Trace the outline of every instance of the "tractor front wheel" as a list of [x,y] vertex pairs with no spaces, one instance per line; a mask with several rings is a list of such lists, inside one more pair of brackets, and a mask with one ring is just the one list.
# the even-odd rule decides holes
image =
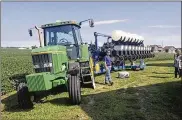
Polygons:
[[78,75],[70,75],[69,79],[68,80],[68,87],[69,97],[71,101],[72,104],[76,105],[80,104],[81,100],[81,90],[80,81],[78,77]]
[[18,85],[17,94],[18,99],[18,103],[20,107],[20,108],[27,109],[33,108],[33,104],[30,98],[30,97],[29,93],[28,88],[25,83],[21,83]]

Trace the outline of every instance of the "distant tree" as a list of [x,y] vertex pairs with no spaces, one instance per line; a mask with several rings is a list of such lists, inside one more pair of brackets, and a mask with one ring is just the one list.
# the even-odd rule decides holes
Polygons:
[[30,48],[34,49],[38,47],[37,46],[35,45]]

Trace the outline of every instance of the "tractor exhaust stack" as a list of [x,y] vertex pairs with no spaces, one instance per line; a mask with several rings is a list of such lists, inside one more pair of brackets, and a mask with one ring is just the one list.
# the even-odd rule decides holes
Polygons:
[[34,27],[37,29],[38,33],[39,40],[40,46],[41,47],[45,46],[42,44],[41,34],[40,29],[36,26]]

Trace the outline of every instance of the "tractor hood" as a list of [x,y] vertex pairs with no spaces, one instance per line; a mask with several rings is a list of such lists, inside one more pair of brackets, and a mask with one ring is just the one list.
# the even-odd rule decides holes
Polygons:
[[59,46],[61,45],[57,46],[59,45],[55,46],[47,46],[34,49],[30,52],[33,54],[39,54],[43,53],[41,54],[48,53],[60,53],[61,52],[66,54],[66,47],[64,46]]
[[32,59],[35,71],[35,73],[48,72],[50,72],[56,74],[64,71],[62,69],[63,62],[65,65],[68,61],[66,47],[64,46],[57,45],[53,46],[47,46],[39,48],[33,49],[31,53],[32,55]]

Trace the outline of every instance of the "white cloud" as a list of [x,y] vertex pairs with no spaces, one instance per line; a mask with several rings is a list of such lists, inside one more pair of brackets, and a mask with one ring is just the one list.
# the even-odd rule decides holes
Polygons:
[[95,22],[95,25],[110,24],[121,22],[127,22],[128,20],[129,19],[124,19],[122,20],[108,20]]
[[156,25],[152,26],[147,26],[150,28],[180,28],[181,26],[168,25]]
[[[122,22],[127,22],[128,20],[129,19],[125,19],[121,20],[110,20],[98,21],[94,22],[94,25],[99,25],[108,24],[112,24]],[[88,25],[89,24],[85,23],[81,26],[84,27],[88,27]]]

